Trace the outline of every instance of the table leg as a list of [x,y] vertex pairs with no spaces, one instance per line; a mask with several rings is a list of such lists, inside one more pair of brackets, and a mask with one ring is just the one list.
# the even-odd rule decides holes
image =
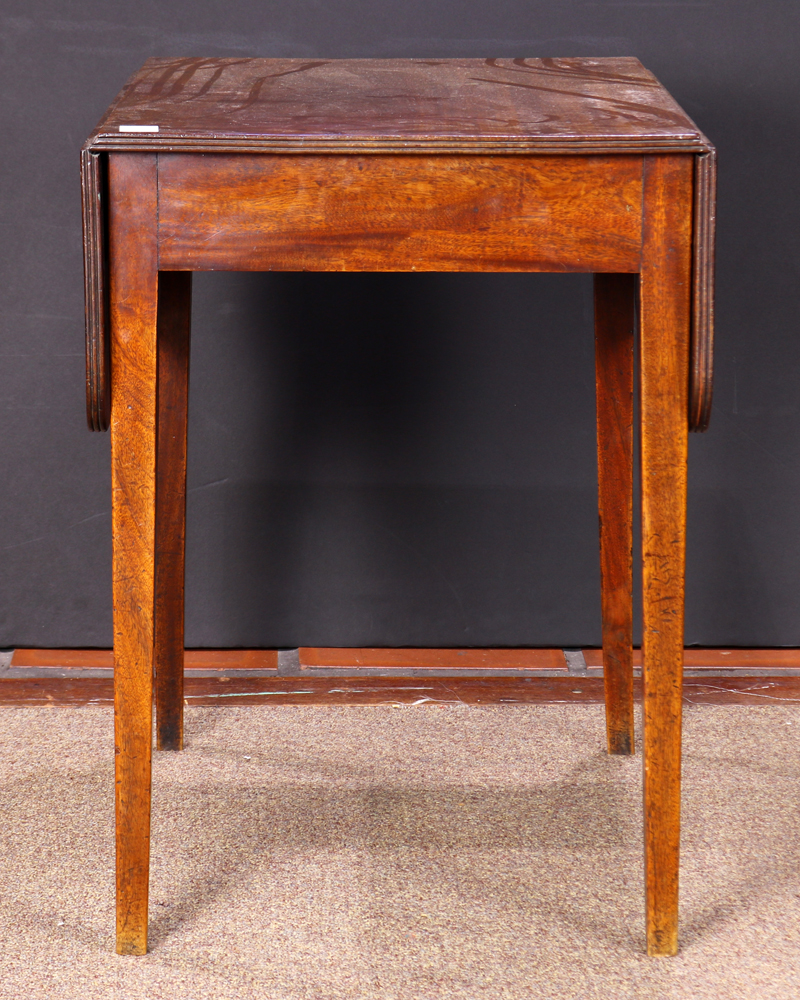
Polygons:
[[156,156],[148,154],[113,154],[109,156],[109,206],[111,345],[113,379],[111,419],[116,793],[117,903],[117,953],[145,954],[147,945],[154,639],[157,376]]
[[158,410],[155,541],[155,688],[157,749],[162,750],[181,750],[183,746],[184,616],[184,577],[188,392],[191,301],[191,272],[160,272],[158,279]]
[[634,747],[632,639],[632,501],[633,346],[637,276],[633,274],[596,274],[594,282],[596,357],[596,383],[603,661],[608,752],[612,754],[632,754]]
[[651,955],[672,955],[677,952],[684,591],[692,208],[692,156],[645,156],[644,226],[641,274],[640,353],[643,609],[644,788],[647,952]]

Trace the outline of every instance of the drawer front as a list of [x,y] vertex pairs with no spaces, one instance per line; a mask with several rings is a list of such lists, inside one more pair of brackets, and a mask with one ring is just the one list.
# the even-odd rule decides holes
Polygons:
[[159,267],[165,270],[523,271],[638,272],[642,229],[642,156],[462,156],[374,155],[370,156],[209,154],[160,154],[158,155]]

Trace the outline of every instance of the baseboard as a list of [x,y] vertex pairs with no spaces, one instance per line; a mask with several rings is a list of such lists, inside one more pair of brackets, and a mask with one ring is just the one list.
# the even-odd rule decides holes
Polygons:
[[[603,702],[602,655],[597,649],[385,649],[302,647],[296,650],[187,650],[185,660],[185,697],[187,705],[302,704],[529,704]],[[756,704],[800,702],[800,649],[689,649],[685,651],[684,701],[688,704]],[[113,659],[111,650],[43,649],[16,649],[0,668],[0,705],[80,705],[113,703]],[[635,694],[640,699],[640,670],[636,669]],[[635,668],[640,664],[638,649],[634,655]]]

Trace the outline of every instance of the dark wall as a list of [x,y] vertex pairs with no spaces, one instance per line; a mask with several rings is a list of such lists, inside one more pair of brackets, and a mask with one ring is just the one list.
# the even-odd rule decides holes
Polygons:
[[[83,322],[78,147],[128,76],[150,55],[375,56],[504,56],[637,55],[661,80],[720,150],[716,400],[710,431],[691,440],[687,641],[704,645],[800,645],[800,410],[798,406],[800,218],[797,182],[800,112],[800,5],[783,2],[562,2],[459,0],[190,2],[4,0],[1,10],[0,368],[3,424],[0,502],[0,645],[109,645],[111,640],[108,437],[86,431],[83,407]],[[590,277],[538,275],[205,275],[195,278],[188,540],[188,645],[577,645],[599,643]]]

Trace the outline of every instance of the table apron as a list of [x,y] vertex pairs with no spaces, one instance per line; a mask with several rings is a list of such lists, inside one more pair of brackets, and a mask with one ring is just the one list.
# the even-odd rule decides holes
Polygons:
[[161,270],[529,271],[637,272],[641,262],[643,157],[639,155],[587,156],[581,155],[483,156],[159,154],[158,159],[158,261]]

